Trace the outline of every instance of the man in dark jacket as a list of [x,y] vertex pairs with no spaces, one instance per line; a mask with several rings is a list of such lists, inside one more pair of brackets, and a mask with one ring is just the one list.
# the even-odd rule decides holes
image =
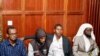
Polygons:
[[72,49],[68,39],[62,35],[63,30],[62,32],[63,28],[62,25],[58,24],[56,24],[54,28],[54,35],[48,35],[48,39],[51,40],[49,42],[50,46],[49,47],[48,56],[73,56]]

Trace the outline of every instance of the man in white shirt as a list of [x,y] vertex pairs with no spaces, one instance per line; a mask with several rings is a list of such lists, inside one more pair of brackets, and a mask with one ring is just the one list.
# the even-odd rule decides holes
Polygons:
[[55,36],[54,34],[53,42],[52,42],[50,47],[49,54],[48,56],[64,56],[63,48],[62,43],[62,37],[59,37],[61,38],[57,40],[56,34]]
[[58,24],[56,24],[54,28],[54,35],[52,36],[50,36],[51,41],[52,39],[49,49],[48,56],[73,56],[72,51],[72,49],[68,40],[66,37],[64,37],[62,33],[63,33],[63,29],[62,25]]

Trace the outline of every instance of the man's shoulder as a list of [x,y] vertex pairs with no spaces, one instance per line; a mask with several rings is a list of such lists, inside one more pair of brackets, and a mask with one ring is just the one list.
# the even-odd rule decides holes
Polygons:
[[82,36],[75,36],[75,38],[74,36],[75,40],[80,40],[84,37]]
[[51,33],[48,34],[47,32],[47,37],[53,37],[54,34],[49,34]]
[[64,45],[69,45],[70,43],[70,41],[68,37],[66,36],[62,36]]
[[35,38],[34,40],[33,38],[30,43],[31,44],[35,44],[36,42]]
[[8,40],[4,40],[0,45],[6,45],[6,44]]
[[21,45],[25,44],[24,43],[22,40],[18,39],[17,38],[17,43]]
[[52,34],[47,34],[47,38],[50,39],[52,39],[54,35]]
[[69,41],[68,37],[63,35],[62,36],[63,40]]

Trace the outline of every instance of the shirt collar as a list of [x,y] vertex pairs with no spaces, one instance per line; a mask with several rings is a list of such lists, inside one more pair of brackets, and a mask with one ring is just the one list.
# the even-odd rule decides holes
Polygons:
[[[55,35],[54,33],[54,36],[53,41],[57,41],[56,33]],[[58,41],[62,41],[62,35],[59,40]]]
[[[6,40],[6,44],[9,45],[11,45],[9,41],[10,40]],[[19,43],[18,38],[16,41],[16,45],[20,44]]]

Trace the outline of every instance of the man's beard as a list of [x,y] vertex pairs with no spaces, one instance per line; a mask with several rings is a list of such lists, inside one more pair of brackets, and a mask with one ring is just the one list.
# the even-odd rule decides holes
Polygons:
[[90,39],[91,37],[91,35],[85,34],[86,37]]
[[56,36],[58,37],[61,37],[63,35],[61,34],[57,34],[56,32]]
[[13,42],[16,42],[17,39],[9,39]]

